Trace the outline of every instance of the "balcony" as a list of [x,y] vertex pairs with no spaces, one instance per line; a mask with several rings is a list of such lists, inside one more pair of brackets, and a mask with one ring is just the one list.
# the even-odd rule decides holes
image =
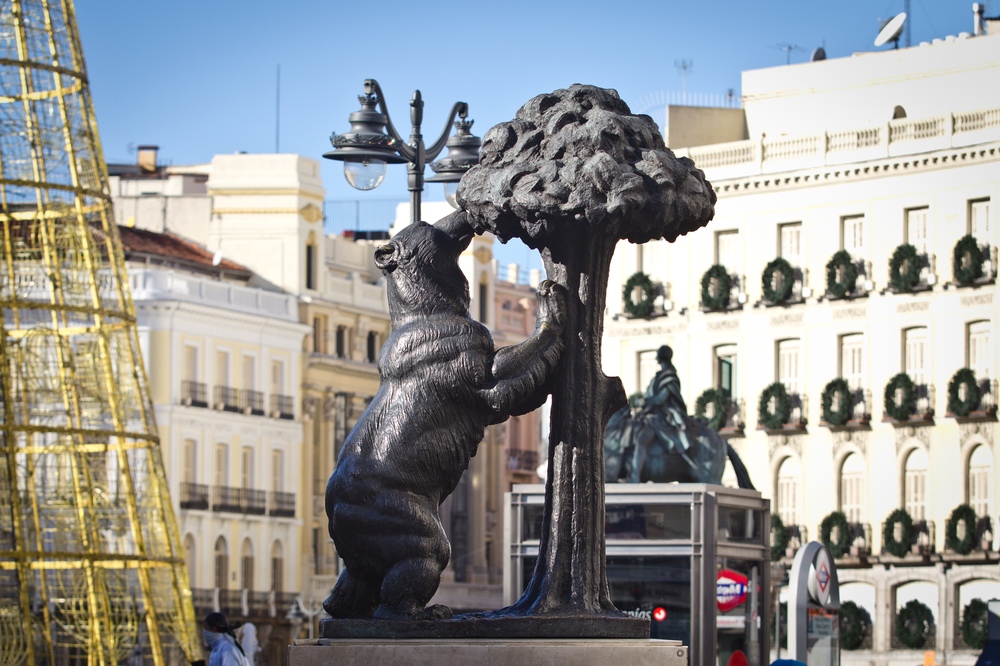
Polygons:
[[785,550],[784,559],[792,560],[799,549],[809,541],[808,530],[804,525],[785,525],[788,541]]
[[211,588],[207,589],[201,588],[192,588],[192,601],[194,606],[195,612],[198,617],[204,617],[207,613],[212,612],[217,610],[217,605],[215,601],[215,596],[216,590]]
[[906,373],[899,373],[888,382],[884,394],[885,413],[883,417],[883,422],[890,422],[896,427],[933,425],[934,407],[936,392],[934,384],[916,383]]
[[996,246],[991,248],[988,244],[980,244],[974,236],[966,235],[957,241],[952,255],[953,277],[953,282],[946,286],[953,286],[957,288],[976,287],[996,282],[998,257]]
[[295,513],[295,494],[291,493],[276,491],[271,492],[271,499],[269,515],[277,517],[294,517]]
[[[911,533],[908,541],[909,551],[902,557],[898,557],[889,552],[883,542],[880,560],[885,563],[917,565],[928,563],[935,552],[935,543],[936,531],[934,521],[922,520],[913,520]],[[903,538],[901,527],[897,522],[894,533],[897,541]],[[885,534],[886,522],[883,522],[881,528],[882,534]]]
[[700,309],[704,312],[723,312],[742,309],[747,300],[744,286],[745,278],[729,273],[726,267],[716,264],[709,268],[703,275],[701,281],[701,288]]
[[[994,531],[992,518],[987,515],[981,516],[975,515],[973,510],[967,506],[957,508],[947,519],[946,526],[945,546],[942,558],[947,561],[953,561],[971,563],[980,563],[986,561],[997,561],[997,555],[993,548]],[[964,509],[969,513],[968,517],[955,514]],[[953,517],[957,520],[957,524],[952,524]]]
[[832,432],[870,429],[872,395],[870,390],[857,387],[851,388],[845,380],[839,378],[828,383],[823,393],[820,426],[829,428]]
[[707,420],[709,427],[716,430],[727,439],[745,437],[745,403],[743,399],[736,400],[730,397],[728,390],[724,389],[707,389],[699,397],[695,404],[695,416]]
[[507,467],[508,471],[534,474],[538,468],[539,462],[539,455],[537,451],[520,449],[509,449],[508,454]]
[[946,416],[953,418],[960,423],[967,423],[995,421],[997,417],[997,405],[996,398],[998,390],[998,382],[987,378],[979,379],[971,369],[964,368],[957,371],[949,383]]
[[230,618],[238,616],[245,617],[243,601],[243,590],[238,590],[218,589],[219,605],[219,610]]
[[242,488],[223,486],[215,486],[213,494],[212,510],[219,512],[243,513]]
[[826,266],[826,290],[822,297],[830,301],[865,297],[875,288],[872,279],[872,266],[870,261],[860,260],[853,257],[845,250],[840,250],[833,255]]
[[263,392],[249,389],[244,389],[241,391],[242,395],[241,405],[245,414],[262,416],[260,415],[264,415],[264,399]]
[[215,388],[213,405],[216,410],[224,411],[237,412],[241,412],[241,403],[238,389],[226,386],[216,386]]
[[201,617],[210,612],[223,612],[232,617],[284,617],[292,607],[296,594],[271,591],[252,591],[244,589],[234,590],[215,588],[200,589],[192,587],[192,599],[196,614]]
[[889,283],[884,292],[891,293],[915,293],[930,290],[937,282],[937,275],[936,256],[932,254],[922,253],[912,245],[905,243],[896,248],[889,260]]
[[264,515],[266,512],[266,502],[267,496],[266,491],[247,488],[241,488],[242,502],[242,509],[244,513],[254,515]]
[[272,394],[270,397],[270,417],[275,418],[289,420],[293,420],[294,416],[293,397],[279,394]]
[[180,483],[180,509],[192,509],[207,510],[209,507],[209,490],[208,486],[204,484],[188,483]]
[[183,405],[204,408],[208,407],[207,388],[204,383],[188,380],[181,381],[181,402]]
[[807,424],[808,398],[795,392],[788,392],[782,382],[775,382],[769,386],[762,392],[759,402],[758,428],[766,431],[770,434],[803,432]]
[[808,298],[812,296],[812,289],[807,286],[809,272],[793,266],[785,259],[778,257],[766,266],[761,276],[762,294],[762,300],[757,304],[766,307],[786,306],[803,303]]

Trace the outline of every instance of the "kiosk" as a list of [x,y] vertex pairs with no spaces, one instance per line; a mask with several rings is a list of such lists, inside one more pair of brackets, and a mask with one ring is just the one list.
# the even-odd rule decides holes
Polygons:
[[802,546],[795,555],[790,577],[788,639],[790,656],[811,666],[840,666],[839,626],[839,583],[836,568],[828,549],[820,542],[813,541]]
[[[751,666],[764,666],[769,663],[769,598],[770,522],[769,503],[756,491],[703,484],[607,484],[606,489],[606,553],[608,578],[613,602],[621,611],[650,618],[652,638],[680,640],[689,647],[689,664],[727,664],[733,653],[742,652]],[[530,577],[537,558],[545,488],[540,485],[515,485],[506,498],[504,515],[505,531],[504,604],[516,602]]]

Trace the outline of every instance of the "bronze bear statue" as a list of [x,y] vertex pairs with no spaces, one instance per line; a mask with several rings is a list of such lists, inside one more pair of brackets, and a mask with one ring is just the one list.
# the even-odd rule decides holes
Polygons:
[[487,426],[536,409],[551,390],[547,383],[563,349],[562,331],[565,318],[564,288],[547,281],[538,286],[538,321],[533,335],[522,343],[497,350],[487,327],[469,317],[469,286],[457,262],[474,234],[463,213],[455,213],[434,226],[421,222],[410,226],[375,250],[375,263],[386,276],[392,333],[381,350],[378,362],[381,384],[374,398],[346,439],[325,494],[330,534],[346,566],[323,607],[333,618],[442,619],[452,615],[446,606],[425,607],[436,591],[451,548],[439,517],[439,505],[456,487],[484,435]]

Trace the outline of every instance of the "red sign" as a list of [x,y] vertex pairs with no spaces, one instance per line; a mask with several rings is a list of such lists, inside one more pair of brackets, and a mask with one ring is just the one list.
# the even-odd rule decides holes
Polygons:
[[736,608],[746,601],[748,586],[748,578],[740,573],[727,569],[723,569],[718,572],[717,583],[717,605],[720,612],[727,612]]
[[821,594],[825,593],[830,581],[831,577],[826,561],[820,561],[816,576],[817,583]]
[[658,607],[654,609],[652,616],[655,621],[660,622],[666,619],[667,615],[666,609],[662,607]]

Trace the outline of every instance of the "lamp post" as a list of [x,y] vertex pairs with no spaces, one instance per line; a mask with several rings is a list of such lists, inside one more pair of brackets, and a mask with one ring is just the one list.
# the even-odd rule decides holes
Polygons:
[[[351,114],[349,120],[351,127],[348,132],[330,136],[334,150],[325,153],[323,157],[344,162],[344,173],[349,184],[360,190],[371,190],[378,186],[384,178],[386,163],[408,163],[408,185],[411,201],[411,223],[419,222],[421,215],[421,198],[424,182],[424,167],[429,162],[436,175],[425,181],[444,183],[445,196],[451,205],[457,207],[455,196],[458,182],[466,171],[478,162],[478,154],[481,141],[470,132],[473,121],[467,119],[469,105],[458,101],[452,108],[446,125],[440,137],[429,147],[425,146],[421,130],[424,103],[419,89],[414,92],[410,102],[411,133],[408,142],[397,132],[390,118],[381,88],[375,79],[367,79],[364,84],[364,94],[358,96],[362,108]],[[446,157],[436,162],[432,162],[446,146],[449,152]],[[449,138],[449,129],[453,122],[457,132]]]

